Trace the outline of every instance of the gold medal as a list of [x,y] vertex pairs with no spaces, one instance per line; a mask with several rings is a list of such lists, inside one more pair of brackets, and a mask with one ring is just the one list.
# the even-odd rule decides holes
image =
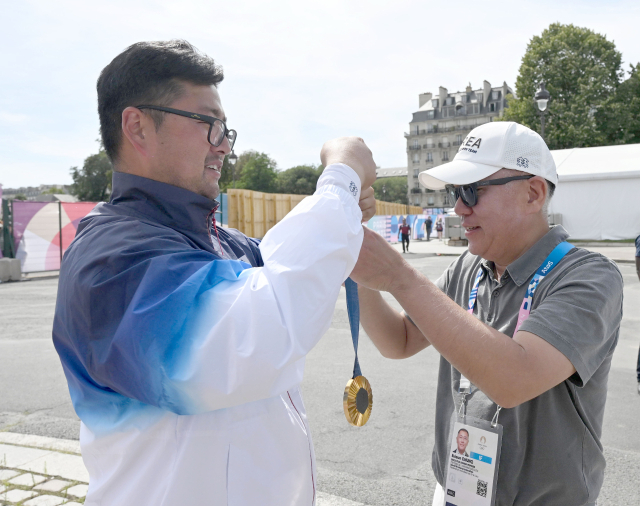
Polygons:
[[369,382],[364,376],[361,375],[349,380],[345,388],[343,399],[343,404],[344,412],[348,422],[353,426],[360,427],[366,424],[371,414],[373,401],[371,386]]

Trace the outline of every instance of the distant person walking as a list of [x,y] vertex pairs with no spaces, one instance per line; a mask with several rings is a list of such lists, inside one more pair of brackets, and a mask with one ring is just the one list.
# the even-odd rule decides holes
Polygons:
[[[640,281],[640,235],[635,239],[636,252],[636,256],[635,260],[636,264],[636,272]],[[640,394],[640,349],[639,351],[637,365],[637,378],[638,384],[637,386],[638,394]]]
[[[403,218],[402,224],[400,228],[403,252],[409,253],[409,247],[411,228],[408,224],[407,226],[406,218]],[[405,249],[405,242],[406,244],[406,252]]]
[[433,222],[430,216],[429,216],[425,222],[425,226],[427,238],[427,241],[430,241],[430,237],[432,229],[433,223]]
[[442,218],[439,217],[436,222],[436,229],[439,241],[440,240],[442,240],[442,236],[443,228]]

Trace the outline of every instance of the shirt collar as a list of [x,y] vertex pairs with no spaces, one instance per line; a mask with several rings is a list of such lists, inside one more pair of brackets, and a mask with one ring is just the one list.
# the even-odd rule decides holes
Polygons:
[[529,280],[556,246],[567,239],[569,235],[565,229],[560,225],[554,226],[528,250],[521,256],[509,265],[506,269],[511,277],[519,287]]
[[[515,282],[517,286],[521,286],[530,279],[544,261],[557,245],[566,240],[569,236],[568,232],[560,225],[555,225],[527,251],[506,268],[505,273]],[[482,258],[481,263],[487,274],[493,277],[494,262]]]
[[219,206],[218,202],[185,189],[165,183],[132,174],[114,171],[110,204],[130,208],[134,211],[171,228],[184,232],[188,231],[206,238],[208,244],[209,227],[208,223],[209,217]]

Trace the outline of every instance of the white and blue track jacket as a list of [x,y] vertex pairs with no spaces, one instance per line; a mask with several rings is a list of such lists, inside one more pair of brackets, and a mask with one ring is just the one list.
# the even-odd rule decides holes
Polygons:
[[81,223],[62,263],[52,337],[63,366],[75,410],[82,421],[80,438],[83,458],[91,478],[85,506],[224,506],[314,505],[316,476],[314,452],[299,387],[303,376],[304,358],[328,328],[341,285],[353,269],[363,240],[359,203],[360,181],[352,169],[339,163],[324,170],[314,195],[306,198],[258,243],[235,230],[218,228],[219,242],[211,225],[216,202],[180,188],[129,174],[114,173],[112,201],[98,205]]

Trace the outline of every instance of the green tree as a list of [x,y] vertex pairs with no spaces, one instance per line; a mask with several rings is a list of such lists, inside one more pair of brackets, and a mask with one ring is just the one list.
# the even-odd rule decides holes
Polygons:
[[17,194],[14,198],[14,200],[18,200],[25,201],[27,200],[27,197],[23,194]]
[[408,200],[407,193],[408,189],[407,178],[400,176],[377,179],[373,184],[375,199],[383,201],[404,204],[408,204]]
[[595,115],[596,124],[604,139],[604,144],[617,144],[640,143],[640,63],[635,66],[630,64],[629,77],[619,85],[615,93],[606,99],[598,109]]
[[277,174],[277,188],[279,193],[289,194],[312,195],[315,191],[318,179],[324,169],[322,165],[317,166],[311,165],[299,165],[286,170],[282,171]]
[[239,156],[236,166],[236,187],[239,188],[257,191],[273,193],[277,191],[277,163],[266,154],[254,151],[246,152]]
[[81,170],[74,166],[70,170],[73,181],[71,192],[81,201],[90,201],[94,202],[103,201],[107,199],[111,192],[112,166],[105,151],[101,148],[99,152],[86,158]]
[[533,97],[540,82],[544,81],[551,96],[545,121],[545,140],[551,149],[558,149],[601,145],[605,138],[599,130],[594,116],[599,107],[614,94],[623,75],[621,67],[621,53],[616,50],[615,44],[604,36],[585,28],[554,23],[544,30],[540,36],[534,36],[529,43],[522,61],[516,83],[516,94],[518,98],[508,96],[508,106],[502,119],[520,123],[540,132],[540,120]]

